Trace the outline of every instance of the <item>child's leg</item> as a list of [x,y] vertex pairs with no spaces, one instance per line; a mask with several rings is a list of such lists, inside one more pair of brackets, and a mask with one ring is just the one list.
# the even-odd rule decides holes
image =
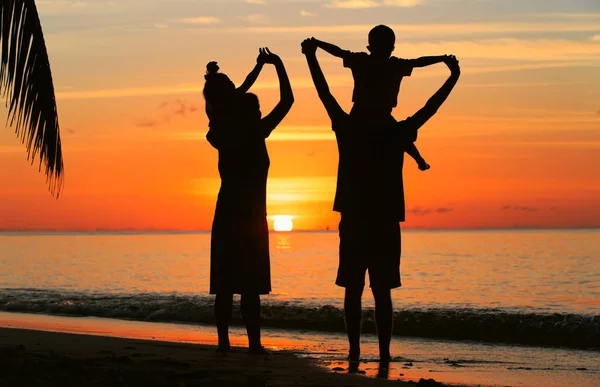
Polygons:
[[246,327],[249,343],[249,347],[250,353],[257,354],[264,352],[264,350],[261,344],[260,319],[260,298],[259,294],[249,294],[245,293],[241,295],[241,313]]
[[419,169],[424,171],[425,170],[429,169],[430,167],[425,161],[418,150],[415,144],[416,143],[410,143],[405,146],[405,150],[407,154],[408,154],[417,162]]
[[229,351],[231,347],[228,334],[228,328],[231,322],[233,294],[228,294],[218,293],[216,296],[214,305],[218,335],[218,351],[225,352]]

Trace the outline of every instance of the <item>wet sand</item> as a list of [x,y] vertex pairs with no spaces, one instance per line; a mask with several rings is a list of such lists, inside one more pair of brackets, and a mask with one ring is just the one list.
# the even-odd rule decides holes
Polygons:
[[344,372],[333,373],[319,367],[317,363],[308,359],[301,359],[286,351],[275,351],[267,356],[249,356],[242,347],[226,355],[216,353],[214,346],[141,340],[7,328],[0,328],[0,385],[6,386],[176,386],[180,387],[203,386],[366,386],[426,386],[442,384],[422,381],[415,383],[369,378]]

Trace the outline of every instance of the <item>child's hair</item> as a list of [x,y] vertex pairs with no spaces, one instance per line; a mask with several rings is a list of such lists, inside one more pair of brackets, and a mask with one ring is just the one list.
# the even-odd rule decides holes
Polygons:
[[232,96],[235,91],[235,86],[227,75],[218,72],[219,68],[216,62],[209,62],[206,67],[205,81],[206,80],[203,92],[204,97],[207,103],[211,105],[219,105],[227,102]]
[[382,52],[387,52],[391,53],[394,49],[395,43],[395,34],[393,30],[389,27],[384,25],[378,25],[371,29],[368,36],[369,47],[371,51]]

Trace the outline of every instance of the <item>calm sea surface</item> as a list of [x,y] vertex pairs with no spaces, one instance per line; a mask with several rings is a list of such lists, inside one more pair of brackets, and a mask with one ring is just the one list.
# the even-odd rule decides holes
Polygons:
[[[394,292],[396,308],[429,309],[493,308],[514,312],[596,314],[600,311],[600,230],[553,231],[481,231],[431,232],[411,231],[403,233],[403,251],[401,267],[403,287]],[[14,302],[32,295],[47,294],[130,295],[155,294],[208,296],[210,233],[118,234],[93,233],[41,234],[0,233],[0,292]],[[272,294],[263,298],[268,301],[303,306],[342,306],[343,290],[334,285],[338,260],[338,236],[336,232],[271,233]],[[368,294],[364,301],[367,307],[372,306],[372,298]]]

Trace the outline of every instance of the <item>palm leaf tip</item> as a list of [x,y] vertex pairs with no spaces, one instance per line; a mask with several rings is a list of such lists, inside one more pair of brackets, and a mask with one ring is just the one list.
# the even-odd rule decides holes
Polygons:
[[43,167],[51,193],[58,198],[62,190],[64,179],[64,169],[56,101],[48,55],[38,14],[34,0],[2,0],[0,8],[0,39],[1,47],[0,70],[0,92],[5,99],[8,110],[7,125],[14,126],[17,137],[26,145],[29,160],[33,163],[39,157],[40,171]]

